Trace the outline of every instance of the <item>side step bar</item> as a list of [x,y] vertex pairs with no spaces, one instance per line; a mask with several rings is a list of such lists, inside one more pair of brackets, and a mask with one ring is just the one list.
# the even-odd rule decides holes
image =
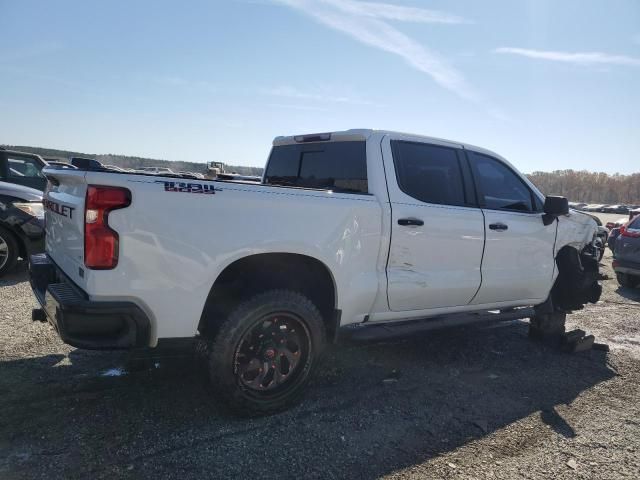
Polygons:
[[499,311],[454,314],[415,320],[379,324],[373,323],[361,323],[340,328],[340,340],[346,340],[356,342],[369,342],[406,337],[431,330],[468,325],[486,324],[521,319],[530,318],[536,314],[533,307],[525,307]]

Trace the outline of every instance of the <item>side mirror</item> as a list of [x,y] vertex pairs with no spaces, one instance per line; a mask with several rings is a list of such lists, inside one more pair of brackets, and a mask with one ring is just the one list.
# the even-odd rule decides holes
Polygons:
[[546,225],[552,224],[553,220],[562,215],[567,215],[569,212],[569,206],[567,198],[558,196],[547,196],[545,199],[544,208],[543,223]]
[[547,196],[545,200],[544,207],[544,213],[549,215],[556,216],[567,215],[569,212],[569,206],[567,198],[558,196]]

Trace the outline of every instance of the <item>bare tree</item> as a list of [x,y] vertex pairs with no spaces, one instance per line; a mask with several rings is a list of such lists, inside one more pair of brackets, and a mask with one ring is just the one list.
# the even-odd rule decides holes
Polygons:
[[596,172],[565,170],[559,170],[551,172],[534,172],[527,177],[545,194],[566,196],[572,201],[581,202],[611,204],[640,204],[640,173],[634,173],[629,175],[615,174],[611,175],[603,172]]

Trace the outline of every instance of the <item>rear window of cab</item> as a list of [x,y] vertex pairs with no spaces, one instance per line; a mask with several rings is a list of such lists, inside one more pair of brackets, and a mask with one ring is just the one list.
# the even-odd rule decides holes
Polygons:
[[268,163],[265,175],[265,184],[314,189],[327,190],[344,193],[367,194],[368,188],[366,158],[366,141],[347,141],[343,142],[311,143],[275,146],[272,150]]

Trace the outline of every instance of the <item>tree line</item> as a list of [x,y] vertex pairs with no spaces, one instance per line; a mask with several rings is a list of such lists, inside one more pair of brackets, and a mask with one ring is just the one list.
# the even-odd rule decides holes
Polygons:
[[[567,170],[557,170],[552,172],[533,172],[527,176],[544,194],[565,196],[570,200],[576,202],[611,204],[640,204],[640,172],[627,175],[598,172]],[[170,168],[174,171],[187,171],[205,173],[207,164],[202,163],[153,159],[112,154],[92,154],[36,147],[20,146],[6,146],[11,149],[34,153],[50,159],[67,160],[71,157],[93,158],[104,164],[114,165],[125,168],[137,168],[149,166],[166,167]],[[246,175],[253,175],[262,176],[263,167],[232,166],[227,164],[228,171]]]
[[533,172],[527,176],[544,194],[565,196],[571,201],[577,202],[611,204],[640,204],[640,172],[627,175],[598,172],[567,170],[557,170],[552,172]]
[[[122,168],[163,167],[169,168],[175,172],[184,171],[199,173],[206,173],[206,163],[164,160],[129,156],[114,154],[90,154],[70,151],[28,146],[15,146],[5,145],[6,148],[13,150],[37,154],[46,159],[62,161],[67,161],[72,157],[79,157],[95,159],[106,165],[114,165]],[[264,168],[242,166],[226,165],[227,172],[233,172],[244,175],[254,175],[261,176]]]

